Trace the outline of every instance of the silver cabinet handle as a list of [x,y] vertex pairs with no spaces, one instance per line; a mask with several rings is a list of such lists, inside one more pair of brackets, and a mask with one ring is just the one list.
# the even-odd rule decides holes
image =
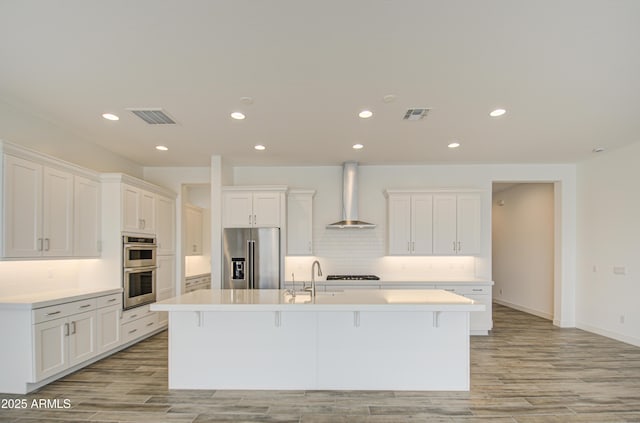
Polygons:
[[69,336],[69,324],[67,323],[65,323],[64,335],[67,336]]
[[461,250],[461,243],[462,242],[458,241],[458,247],[457,251],[460,252]]
[[196,244],[193,244],[192,250],[194,250],[191,252],[196,252],[197,249],[196,246],[197,248]]
[[72,327],[72,331],[71,334],[76,334],[76,322],[74,321],[72,322],[71,323]]
[[415,252],[415,241],[412,241],[412,252]]
[[127,333],[131,334],[136,332],[137,330],[138,329],[134,329],[132,330],[131,330]]
[[148,327],[155,325],[154,324],[154,322],[151,322],[146,325]]
[[113,299],[109,299],[108,302],[114,302],[118,300],[115,298],[111,298]]
[[480,292],[484,290],[481,288],[473,288],[472,291],[476,292]]
[[456,249],[456,241],[453,241],[453,250],[455,253]]
[[91,304],[86,304],[79,307],[79,308],[83,309],[86,308],[91,307]]
[[257,222],[257,219],[255,214],[254,213],[253,218],[254,226]]
[[251,224],[252,220],[252,218],[251,214],[248,216],[249,220],[249,224]]
[[407,250],[410,252],[411,251],[410,246],[410,241],[408,241],[407,244]]
[[61,312],[59,309],[58,311],[47,313],[46,312],[46,316],[51,316],[56,315],[61,313]]
[[45,238],[44,241],[45,244],[44,251],[49,251],[50,249],[50,240],[49,238]]

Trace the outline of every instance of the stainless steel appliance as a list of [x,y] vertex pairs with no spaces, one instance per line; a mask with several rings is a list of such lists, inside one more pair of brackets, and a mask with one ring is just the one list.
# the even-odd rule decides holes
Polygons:
[[146,237],[126,236],[123,236],[123,309],[129,309],[156,301],[156,242],[154,237]]
[[280,228],[226,228],[223,232],[223,252],[224,256],[223,263],[224,272],[222,289],[280,289]]
[[156,265],[156,254],[157,246],[155,237],[149,237],[129,236],[125,235],[123,238],[123,268],[130,268],[154,266]]
[[373,275],[327,275],[326,280],[377,280],[381,279],[377,276]]

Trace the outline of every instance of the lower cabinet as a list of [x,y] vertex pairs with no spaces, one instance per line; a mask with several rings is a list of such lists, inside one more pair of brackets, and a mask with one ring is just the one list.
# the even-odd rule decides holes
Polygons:
[[158,313],[149,310],[149,305],[144,305],[133,309],[127,310],[122,313],[121,327],[122,339],[122,343],[127,343],[142,337],[166,325],[166,321],[164,320],[160,323]]
[[96,319],[95,305],[93,310],[35,324],[34,329],[35,363],[35,382],[39,381],[93,357],[97,354]]
[[121,303],[120,304],[98,309],[97,312],[97,343],[98,353],[109,351],[119,346],[121,342],[120,329],[120,316],[122,309]]

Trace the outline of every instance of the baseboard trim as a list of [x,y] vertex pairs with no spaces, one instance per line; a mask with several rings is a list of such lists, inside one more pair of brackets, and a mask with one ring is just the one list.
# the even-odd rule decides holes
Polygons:
[[583,323],[578,322],[576,326],[579,329],[606,337],[635,346],[640,347],[640,338],[625,335],[597,327]]
[[523,306],[494,298],[493,301],[498,304],[511,308],[530,314],[543,318],[547,320],[553,320],[553,315],[548,313],[533,309]]

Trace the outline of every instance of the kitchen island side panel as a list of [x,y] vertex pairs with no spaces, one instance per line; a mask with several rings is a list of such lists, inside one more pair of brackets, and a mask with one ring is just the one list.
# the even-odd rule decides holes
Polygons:
[[469,311],[442,312],[420,311],[359,312],[337,311],[218,311],[212,312],[170,311],[169,338],[169,389],[266,389],[463,390],[469,390]]

